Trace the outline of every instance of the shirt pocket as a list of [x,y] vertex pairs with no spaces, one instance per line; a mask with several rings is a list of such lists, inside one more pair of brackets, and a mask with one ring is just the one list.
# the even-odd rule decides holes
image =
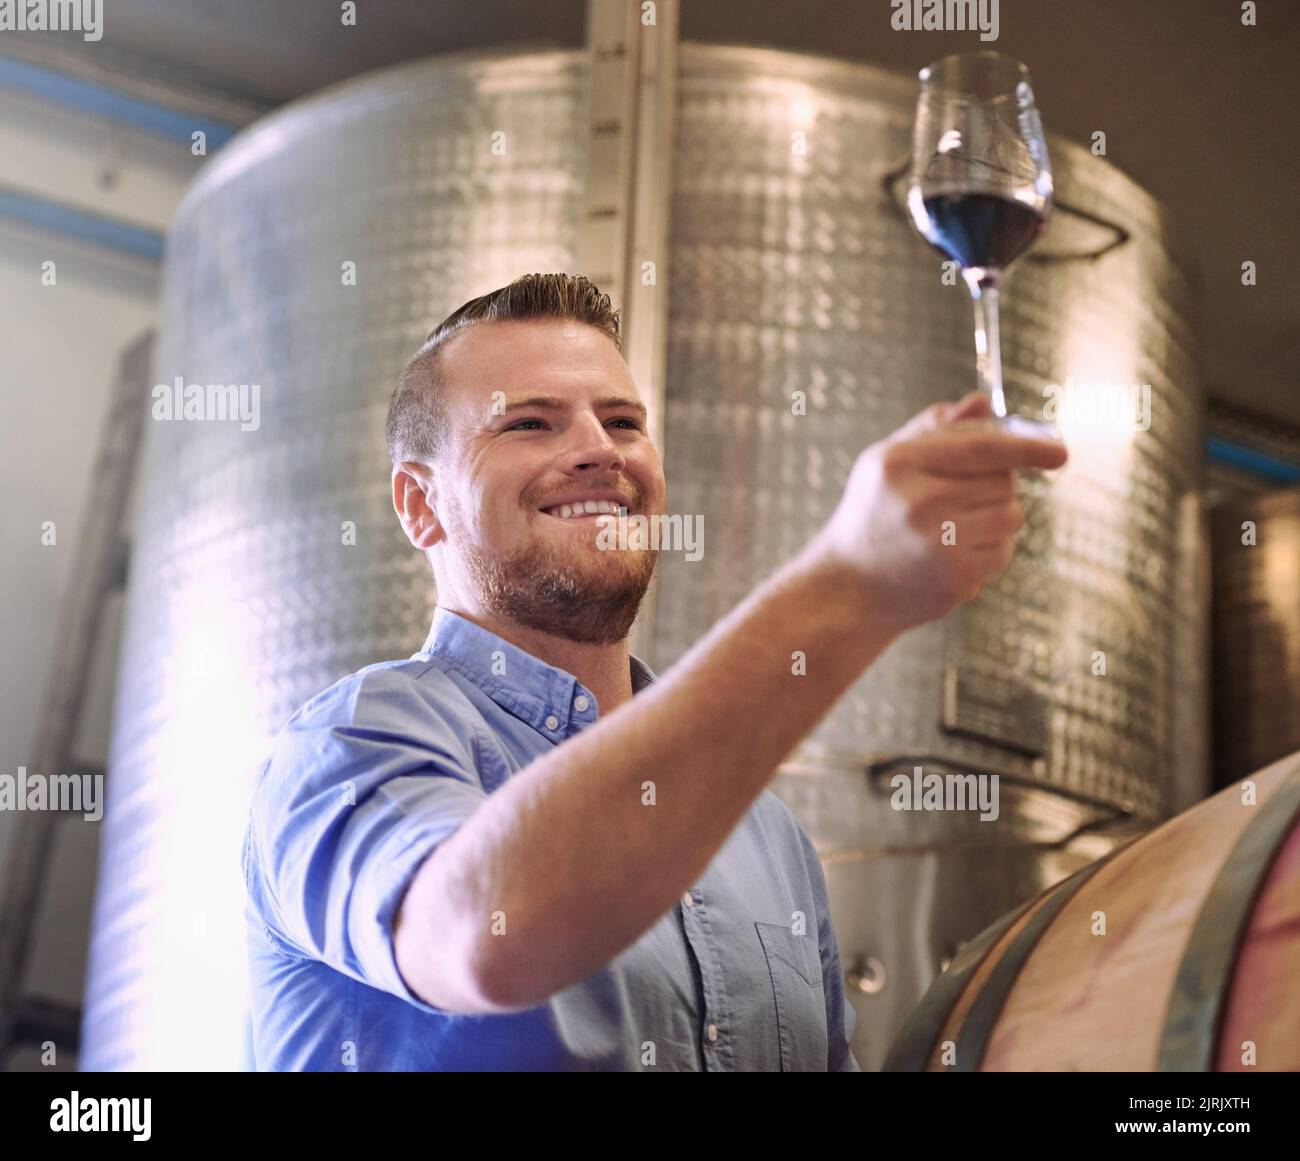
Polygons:
[[787,925],[756,922],[756,927],[763,949],[771,982],[779,1042],[782,1071],[826,1071],[828,1066],[828,1039],[824,987],[817,941],[810,936],[796,935]]

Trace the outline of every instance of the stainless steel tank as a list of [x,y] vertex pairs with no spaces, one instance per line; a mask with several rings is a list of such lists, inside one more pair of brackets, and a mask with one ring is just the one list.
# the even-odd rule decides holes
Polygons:
[[1214,690],[1214,769],[1218,783],[1225,786],[1300,748],[1300,701],[1295,692],[1300,685],[1300,489],[1292,487],[1227,499],[1212,511],[1213,624]]
[[[239,849],[250,783],[270,737],[293,709],[343,673],[418,649],[436,598],[423,559],[408,547],[391,513],[382,426],[391,384],[432,323],[465,300],[527,271],[576,268],[588,103],[585,55],[549,51],[442,57],[359,78],[278,112],[242,134],[204,169],[174,219],[169,239],[155,382],[259,385],[258,424],[162,420],[149,425],[110,768],[110,799],[88,982],[82,1068],[237,1068],[243,1065],[244,947]],[[774,781],[822,852],[860,1023],[855,1048],[864,1069],[880,1065],[893,1032],[955,942],[1114,842],[1114,827],[1142,826],[1203,792],[1205,733],[1195,664],[1204,649],[1195,476],[1199,395],[1190,360],[1187,281],[1169,251],[1159,208],[1131,182],[1081,148],[1051,141],[1061,199],[1128,232],[1128,241],[1097,261],[1022,262],[1004,296],[1004,361],[1012,400],[1032,405],[1048,381],[1150,383],[1152,427],[1129,438],[1066,426],[1080,453],[1055,481],[1032,484],[1022,554],[1006,578],[966,612],[906,636],[864,677]],[[653,660],[663,670],[790,553],[833,508],[855,454],[929,402],[962,394],[973,381],[969,304],[902,218],[886,176],[906,154],[913,84],[873,69],[769,50],[682,46],[673,207],[665,448],[670,511],[705,516],[705,559],[662,558]],[[891,811],[881,781],[916,757],[1001,775],[1003,825]],[[792,392],[806,392],[807,415],[792,414]]]

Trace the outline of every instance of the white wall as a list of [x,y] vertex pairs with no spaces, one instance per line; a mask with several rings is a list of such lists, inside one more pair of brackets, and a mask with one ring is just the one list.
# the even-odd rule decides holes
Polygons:
[[[120,350],[155,321],[161,270],[146,260],[126,257],[0,217],[0,595],[0,774],[16,775],[22,765],[37,774],[33,755],[39,710],[59,628],[59,604],[68,582],[96,481],[91,476]],[[163,231],[191,178],[206,159],[192,156],[186,142],[165,140],[0,87],[0,185]],[[27,989],[49,998],[79,1005],[82,992],[101,823],[62,818],[27,973]],[[103,622],[99,651],[88,641],[77,644],[94,671],[77,756],[103,764],[108,748],[120,600],[114,598]],[[0,811],[0,868],[5,867],[12,833],[31,816]],[[37,1054],[28,1051],[11,1057],[10,1068],[38,1067]],[[41,533],[45,520],[56,524],[57,545],[42,546]],[[56,285],[42,286],[42,263],[54,261]],[[59,1053],[58,1069],[76,1067],[71,1053]]]

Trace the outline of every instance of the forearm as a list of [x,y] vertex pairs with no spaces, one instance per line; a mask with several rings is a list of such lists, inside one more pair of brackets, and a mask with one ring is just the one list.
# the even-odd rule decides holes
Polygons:
[[501,1009],[529,1006],[597,971],[647,930],[702,873],[786,757],[897,634],[885,618],[873,614],[861,572],[830,563],[813,542],[722,620],[658,682],[514,776],[444,845],[436,905],[446,921],[481,937],[474,953],[486,991]]

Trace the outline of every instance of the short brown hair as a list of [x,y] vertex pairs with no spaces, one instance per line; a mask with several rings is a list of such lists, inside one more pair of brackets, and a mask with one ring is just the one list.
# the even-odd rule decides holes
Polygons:
[[584,276],[561,273],[524,275],[505,286],[467,302],[435,327],[403,371],[391,396],[386,426],[388,452],[394,465],[404,460],[434,461],[441,456],[451,430],[442,398],[441,348],[451,337],[470,326],[484,322],[542,318],[569,319],[594,326],[611,339],[621,354],[620,312],[612,308],[611,299]]

